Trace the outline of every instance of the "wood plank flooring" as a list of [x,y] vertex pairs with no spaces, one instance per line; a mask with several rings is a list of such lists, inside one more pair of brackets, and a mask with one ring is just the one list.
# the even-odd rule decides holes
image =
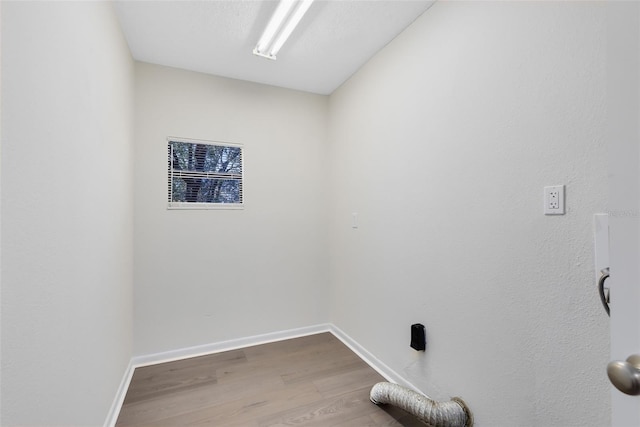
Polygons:
[[329,332],[299,338],[139,368],[135,371],[116,425],[117,427],[140,426],[219,426],[230,427],[325,426],[336,427],[425,426],[421,422],[405,412],[390,406],[378,407],[369,401],[369,391],[374,384],[385,380]]

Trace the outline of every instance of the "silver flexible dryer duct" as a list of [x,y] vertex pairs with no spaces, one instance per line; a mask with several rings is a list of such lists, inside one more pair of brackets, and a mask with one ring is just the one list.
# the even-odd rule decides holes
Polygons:
[[415,416],[430,427],[473,427],[473,416],[464,402],[459,398],[454,397],[451,401],[445,402],[438,402],[407,388],[388,382],[381,382],[374,385],[370,393],[370,399],[375,405],[384,404],[391,404]]

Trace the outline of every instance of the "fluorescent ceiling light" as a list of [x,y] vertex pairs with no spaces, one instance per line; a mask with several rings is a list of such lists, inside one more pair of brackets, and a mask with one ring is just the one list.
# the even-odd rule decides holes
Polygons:
[[275,60],[278,52],[300,21],[314,0],[280,0],[280,1],[263,34],[253,51],[254,54],[260,56],[270,59]]

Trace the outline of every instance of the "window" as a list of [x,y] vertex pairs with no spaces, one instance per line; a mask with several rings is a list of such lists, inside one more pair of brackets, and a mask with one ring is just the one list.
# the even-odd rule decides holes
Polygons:
[[168,208],[243,208],[243,150],[241,145],[226,143],[175,138],[168,138]]

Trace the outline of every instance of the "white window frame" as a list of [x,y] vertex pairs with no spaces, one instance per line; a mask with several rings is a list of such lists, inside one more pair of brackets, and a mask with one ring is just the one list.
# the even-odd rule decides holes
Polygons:
[[[191,209],[218,210],[233,210],[244,209],[244,159],[245,153],[243,144],[234,143],[219,141],[204,140],[176,137],[167,137],[168,163],[167,173],[168,173],[167,209],[172,210],[187,210]],[[171,150],[171,142],[179,142],[193,144],[211,145],[218,146],[240,148],[241,152],[241,173],[239,179],[240,181],[241,203],[218,203],[180,202],[172,202],[172,195],[173,171],[172,164],[173,158]],[[212,178],[217,178],[221,176],[212,172]],[[205,175],[209,175],[207,172]]]

